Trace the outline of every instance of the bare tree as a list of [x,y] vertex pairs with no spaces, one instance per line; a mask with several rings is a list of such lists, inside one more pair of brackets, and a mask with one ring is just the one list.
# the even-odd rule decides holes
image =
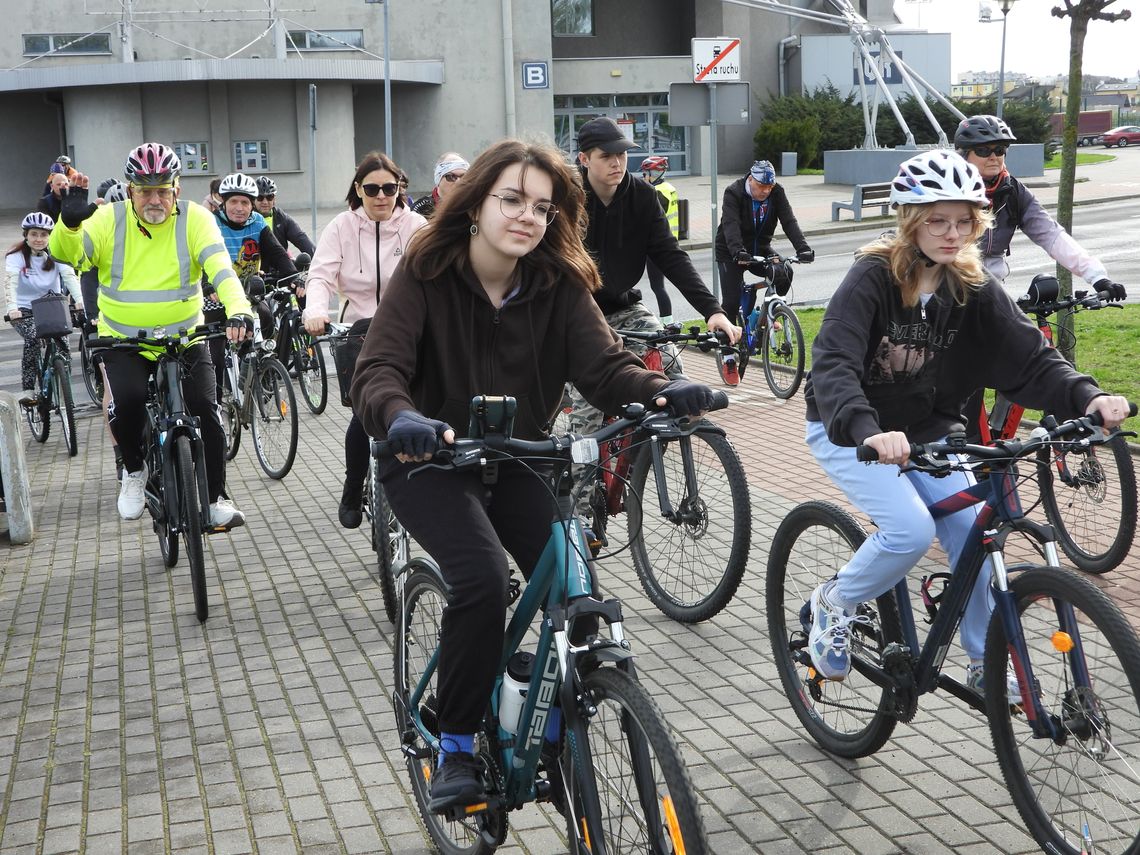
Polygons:
[[[1131,11],[1109,12],[1105,10],[1117,0],[1063,0],[1064,6],[1054,6],[1050,14],[1061,19],[1070,18],[1070,47],[1068,90],[1063,136],[1061,173],[1058,198],[1057,220],[1068,232],[1072,233],[1078,114],[1081,108],[1083,50],[1089,22],[1095,20],[1111,22],[1130,19]],[[1075,347],[1069,343],[1076,341],[1072,334],[1072,315],[1061,318],[1063,327],[1056,339],[1062,344],[1064,357],[1075,363]],[[1057,264],[1057,271],[1062,297],[1072,294],[1072,277],[1070,271]]]

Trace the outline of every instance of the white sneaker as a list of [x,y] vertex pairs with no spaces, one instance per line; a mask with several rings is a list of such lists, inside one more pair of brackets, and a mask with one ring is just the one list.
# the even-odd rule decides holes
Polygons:
[[141,470],[124,474],[121,481],[121,488],[117,503],[118,512],[123,520],[136,520],[141,517],[145,509],[145,488],[148,476],[148,470],[145,462]]
[[234,506],[230,499],[220,498],[209,506],[209,516],[210,524],[215,527],[229,529],[241,526],[245,521],[244,514]]
[[[984,666],[980,664],[968,664],[966,670],[966,686],[984,696]],[[1006,675],[1008,703],[1013,706],[1022,704],[1022,697],[1019,684],[1015,673],[1010,666]]]
[[832,580],[819,585],[812,593],[810,603],[812,618],[808,649],[815,669],[826,680],[844,681],[850,670],[849,639],[851,623],[869,623],[867,618],[834,606],[828,598],[828,594],[837,582]]

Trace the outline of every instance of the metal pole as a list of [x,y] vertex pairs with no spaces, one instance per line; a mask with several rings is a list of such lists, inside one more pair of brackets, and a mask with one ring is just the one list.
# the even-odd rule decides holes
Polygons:
[[391,84],[390,61],[389,14],[389,7],[391,0],[383,0],[384,57],[384,106],[385,128],[385,153],[394,159],[392,137]]
[[[718,208],[717,185],[718,166],[717,157],[717,124],[716,83],[709,83],[710,131],[711,202],[710,206],[711,218],[710,222],[713,235],[718,225]],[[712,255],[712,292],[715,298],[720,302],[719,270],[715,251]]]
[[316,163],[316,126],[317,122],[316,103],[316,84],[310,84],[309,89],[310,124],[310,183],[311,205],[311,229],[310,234],[315,237],[318,233],[317,228]]
[[1006,24],[1008,17],[1008,5],[1003,4],[1003,9],[1001,55],[999,69],[998,96],[997,97],[996,114],[999,119],[1003,117],[1004,85],[1005,50],[1006,46]]

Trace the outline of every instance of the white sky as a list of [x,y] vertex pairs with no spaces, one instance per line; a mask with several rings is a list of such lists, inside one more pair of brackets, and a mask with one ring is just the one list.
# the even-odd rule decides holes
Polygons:
[[[979,0],[896,0],[895,9],[904,22],[934,32],[952,33],[951,78],[955,83],[959,73],[967,71],[997,71],[1000,63],[1002,30],[1000,4],[995,0],[989,0],[993,23],[978,23]],[[1053,17],[1050,13],[1053,7],[1063,5],[1059,0],[1016,0],[1010,10],[1006,34],[1006,70],[1042,77],[1068,73],[1071,20]],[[1134,79],[1140,66],[1140,0],[1117,0],[1104,11],[1115,12],[1131,9],[1131,20],[1111,22],[1090,21],[1084,47],[1083,73]]]

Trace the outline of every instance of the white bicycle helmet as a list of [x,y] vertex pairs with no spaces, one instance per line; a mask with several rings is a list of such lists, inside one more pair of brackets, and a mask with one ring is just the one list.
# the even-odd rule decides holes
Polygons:
[[890,200],[893,205],[928,204],[944,201],[960,201],[983,207],[989,205],[981,175],[977,169],[958,154],[944,149],[938,149],[924,152],[902,163],[898,173],[892,182]]
[[227,175],[223,178],[217,194],[224,199],[234,195],[246,195],[253,201],[259,194],[257,184],[253,178],[240,172]]
[[49,232],[53,230],[55,224],[53,218],[49,215],[39,211],[28,213],[21,222],[21,228],[25,233],[31,229],[41,229]]
[[121,182],[114,182],[104,191],[103,198],[108,203],[112,203],[120,201],[125,201],[127,198],[127,186]]

